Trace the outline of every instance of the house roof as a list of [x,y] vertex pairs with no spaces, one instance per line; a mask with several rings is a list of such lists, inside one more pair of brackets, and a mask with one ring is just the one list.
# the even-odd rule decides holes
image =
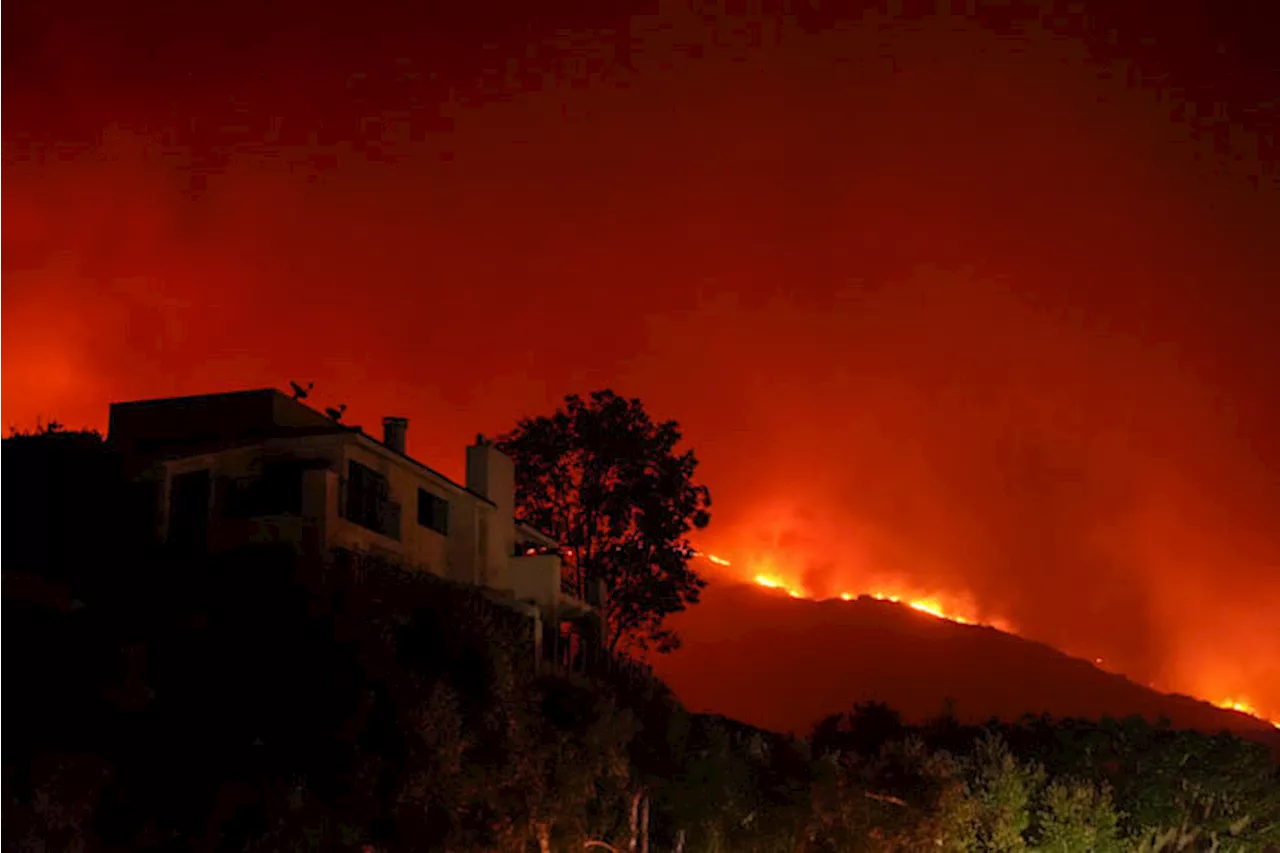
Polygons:
[[[491,506],[496,506],[493,501],[414,458],[387,445],[358,426],[340,423],[274,387],[239,391],[112,403],[108,439],[147,446],[154,451],[163,448],[187,452],[204,452],[219,447],[242,446],[272,439],[338,434],[350,434],[418,468],[451,487]],[[149,410],[171,412],[167,423],[161,418],[140,423],[134,414]]]
[[561,544],[553,537],[527,524],[518,522],[516,525],[517,532],[539,541],[543,544],[549,547],[560,547]]
[[428,473],[434,477],[480,501],[496,507],[494,501],[462,484],[458,483],[445,475],[414,458],[391,447],[366,433],[360,427],[352,427],[349,431],[397,458],[405,460],[414,466]]

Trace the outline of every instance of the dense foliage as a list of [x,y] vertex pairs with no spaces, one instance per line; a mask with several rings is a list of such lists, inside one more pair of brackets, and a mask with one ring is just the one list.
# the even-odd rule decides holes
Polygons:
[[522,419],[513,431],[498,442],[499,448],[515,460],[517,471],[516,511],[519,518],[552,535],[565,547],[566,562],[580,597],[586,597],[586,583],[601,581],[608,594],[601,603],[610,628],[608,646],[671,651],[678,645],[678,637],[664,624],[666,617],[696,602],[705,583],[689,564],[694,552],[686,534],[709,523],[710,496],[707,488],[694,482],[697,461],[692,451],[677,451],[682,436],[676,421],[654,422],[639,399],[626,399],[604,389],[584,398],[571,394],[553,415]]
[[[1093,722],[1031,718],[1014,723],[967,727],[946,715],[925,726],[907,726],[884,705],[866,705],[824,720],[804,739],[764,732],[726,719],[687,713],[659,682],[539,674],[525,623],[475,590],[386,566],[374,571],[307,564],[287,549],[261,547],[198,562],[168,555],[102,522],[123,505],[108,461],[96,437],[59,437],[42,443],[25,437],[5,442],[5,485],[12,496],[20,473],[45,472],[42,496],[5,518],[4,613],[7,630],[3,827],[6,850],[323,850],[574,851],[610,848],[633,851],[1021,851],[1264,850],[1280,838],[1280,785],[1267,750],[1224,734],[1213,737],[1130,720]],[[62,537],[56,548],[42,550],[33,538]],[[41,520],[40,500],[60,511]]]

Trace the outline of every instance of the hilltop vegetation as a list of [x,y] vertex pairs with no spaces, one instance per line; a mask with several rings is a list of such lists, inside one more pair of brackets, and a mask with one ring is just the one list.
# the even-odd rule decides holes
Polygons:
[[[886,701],[914,721],[926,720],[950,699],[959,716],[971,723],[991,718],[1014,719],[1026,712],[1093,719],[1138,714],[1153,722],[1167,716],[1175,727],[1215,732],[1223,728],[1267,745],[1280,757],[1280,730],[1264,721],[1184,696],[1168,695],[1045,644],[990,628],[954,624],[899,605],[869,599],[810,601],[765,592],[759,586],[724,582],[708,587],[695,612],[672,621],[684,640],[680,653],[654,662],[659,673],[690,706],[730,714],[767,729],[804,732],[822,715],[869,700]],[[714,681],[702,677],[709,669],[717,672]]]
[[866,705],[824,720],[804,739],[770,733],[717,717],[688,714],[659,681],[604,671],[591,678],[539,673],[520,621],[474,590],[388,567],[373,573],[308,564],[288,550],[265,546],[206,560],[184,560],[147,546],[126,522],[130,506],[100,439],[63,434],[5,440],[5,606],[8,637],[4,833],[6,850],[323,850],[570,851],[594,842],[635,851],[821,851],[1266,849],[1280,834],[1280,788],[1266,749],[1229,736],[1177,732],[1136,719],[1096,723],[1039,719],[969,728],[945,716],[923,727],[906,727],[888,707]]

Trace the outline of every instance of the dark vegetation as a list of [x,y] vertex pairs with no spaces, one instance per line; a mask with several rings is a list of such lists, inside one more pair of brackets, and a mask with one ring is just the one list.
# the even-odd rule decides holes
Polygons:
[[1280,787],[1266,748],[1231,737],[1180,732],[1134,720],[1096,722],[1042,719],[967,728],[946,715],[923,727],[905,727],[892,709],[872,704],[823,720],[804,741],[685,711],[659,681],[538,675],[519,624],[475,591],[387,567],[376,572],[307,564],[285,549],[257,548],[213,559],[178,558],[146,544],[110,455],[96,435],[59,431],[4,441],[4,620],[6,625],[3,831],[6,850],[579,850],[599,840],[619,849],[702,851],[998,850],[1264,850],[1280,836]]
[[689,565],[694,553],[686,534],[709,524],[710,490],[694,481],[697,460],[692,451],[676,451],[682,437],[676,421],[654,422],[639,399],[625,399],[606,389],[584,398],[570,394],[555,414],[523,419],[497,446],[515,461],[518,473],[516,507],[520,520],[548,533],[565,547],[567,580],[579,598],[587,597],[586,583],[599,580],[609,592],[603,603],[609,649],[672,651],[679,646],[679,637],[664,623],[667,617],[697,603],[705,583]]

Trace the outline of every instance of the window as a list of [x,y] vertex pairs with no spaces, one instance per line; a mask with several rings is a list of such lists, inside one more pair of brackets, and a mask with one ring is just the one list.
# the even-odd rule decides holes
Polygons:
[[424,489],[418,488],[418,524],[444,534],[448,533],[449,504],[446,500]]
[[355,461],[349,461],[348,477],[344,485],[346,492],[342,505],[347,519],[359,525],[393,539],[400,540],[400,505],[391,499],[389,484],[384,475]]

